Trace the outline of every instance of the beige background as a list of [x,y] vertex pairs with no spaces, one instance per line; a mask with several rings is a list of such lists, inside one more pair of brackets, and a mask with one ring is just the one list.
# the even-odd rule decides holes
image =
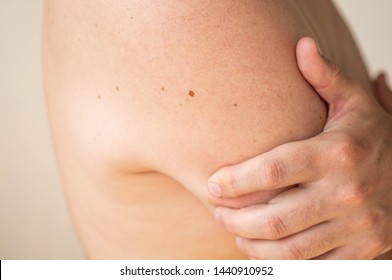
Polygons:
[[[40,57],[40,40],[42,0],[0,0],[0,148],[0,259],[77,259],[83,257],[70,222],[62,194],[50,141],[46,118],[41,82]],[[385,69],[392,77],[392,37],[391,26],[392,0],[335,0],[353,29],[369,67],[371,74],[377,73],[381,69]]]

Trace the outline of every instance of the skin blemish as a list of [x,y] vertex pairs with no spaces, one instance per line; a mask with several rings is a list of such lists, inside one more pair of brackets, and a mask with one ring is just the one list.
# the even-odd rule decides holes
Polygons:
[[165,91],[165,89],[162,85],[161,90],[161,91]]
[[118,86],[115,87],[116,92],[120,92],[118,91],[120,90]]
[[235,103],[235,104],[232,105],[235,107],[237,107],[239,105]]
[[101,96],[99,95],[96,97],[99,99],[101,99]]
[[189,96],[194,97],[195,93],[193,91],[189,91],[188,94]]

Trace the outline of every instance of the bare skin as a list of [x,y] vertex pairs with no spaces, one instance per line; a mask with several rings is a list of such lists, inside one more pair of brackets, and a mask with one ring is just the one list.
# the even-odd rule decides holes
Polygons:
[[254,205],[240,209],[218,208],[215,213],[218,221],[230,231],[239,236],[237,242],[240,248],[252,258],[271,259],[356,259],[391,258],[392,238],[392,181],[390,170],[392,163],[392,93],[386,85],[384,77],[380,75],[375,84],[377,96],[383,108],[377,102],[372,93],[367,91],[340,71],[338,67],[320,56],[315,42],[309,38],[302,38],[298,44],[297,51],[298,65],[304,76],[326,101],[329,105],[329,113],[327,122],[322,133],[311,139],[284,144],[256,157],[234,166],[223,168],[210,178],[210,182],[214,182],[212,193],[221,197],[234,197],[257,191],[270,190],[295,185],[295,187],[278,195],[267,203]]
[[321,132],[327,116],[326,107],[298,70],[295,58],[295,45],[302,36],[316,37],[323,52],[366,88],[371,88],[363,63],[346,27],[329,1],[275,1],[198,1],[194,0],[157,2],[153,1],[73,1],[59,0],[46,2],[43,44],[45,85],[49,117],[66,197],[75,225],[88,258],[161,259],[237,259],[246,257],[235,245],[235,237],[216,223],[211,213],[217,205],[239,208],[270,200],[278,192],[269,191],[233,199],[212,198],[205,186],[207,179],[222,166],[238,163],[287,142],[309,138]]

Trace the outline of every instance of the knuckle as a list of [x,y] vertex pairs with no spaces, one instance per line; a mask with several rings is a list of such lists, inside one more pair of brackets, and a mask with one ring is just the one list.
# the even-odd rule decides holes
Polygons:
[[279,216],[275,215],[268,215],[267,218],[268,225],[267,226],[267,232],[266,237],[271,240],[276,240],[285,237],[287,234],[288,229],[285,223]]
[[388,242],[388,235],[385,230],[378,229],[376,230],[372,230],[371,232],[367,231],[367,233],[362,242],[363,244],[362,250],[364,255],[368,257],[365,258],[371,257],[374,257],[379,255],[387,251],[389,246],[390,242]]
[[363,228],[368,229],[373,229],[378,223],[380,219],[380,215],[377,213],[376,213],[369,212],[364,215],[363,216],[361,220],[361,224]]
[[266,163],[260,167],[261,169],[259,173],[261,177],[259,182],[264,182],[265,184],[266,185],[271,187],[274,186],[278,186],[287,176],[288,171],[285,162],[282,160],[273,160]]
[[353,182],[353,183],[347,185],[343,187],[340,193],[340,200],[343,204],[350,205],[363,205],[368,199],[370,195],[370,193],[368,185],[364,183]]
[[331,66],[331,74],[333,79],[336,80],[341,80],[344,76],[343,77],[343,72],[341,70],[335,63],[331,63],[330,68]]
[[376,232],[383,227],[384,224],[383,221],[388,214],[386,210],[381,208],[370,210],[369,210],[364,213],[360,218],[360,230],[364,231],[365,232]]
[[304,255],[300,249],[294,242],[290,241],[291,242],[287,242],[284,244],[283,253],[283,257],[284,259],[293,260],[300,260],[304,259]]
[[330,65],[331,69],[331,73],[332,83],[334,87],[341,87],[341,85],[345,86],[352,85],[356,82],[353,80],[348,76],[334,63],[333,63]]
[[341,166],[347,169],[352,170],[361,162],[362,158],[362,149],[358,142],[358,140],[351,136],[347,135],[342,136],[339,142],[334,145],[332,156],[337,159]]

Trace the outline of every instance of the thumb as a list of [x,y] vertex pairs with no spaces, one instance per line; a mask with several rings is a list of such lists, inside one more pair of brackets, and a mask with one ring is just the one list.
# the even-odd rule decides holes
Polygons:
[[320,55],[316,42],[311,37],[304,37],[298,42],[296,50],[297,62],[300,70],[304,77],[325,101],[332,105],[332,109],[335,107],[341,108],[351,97],[358,97],[358,94],[367,94],[361,87],[347,76],[333,63]]

